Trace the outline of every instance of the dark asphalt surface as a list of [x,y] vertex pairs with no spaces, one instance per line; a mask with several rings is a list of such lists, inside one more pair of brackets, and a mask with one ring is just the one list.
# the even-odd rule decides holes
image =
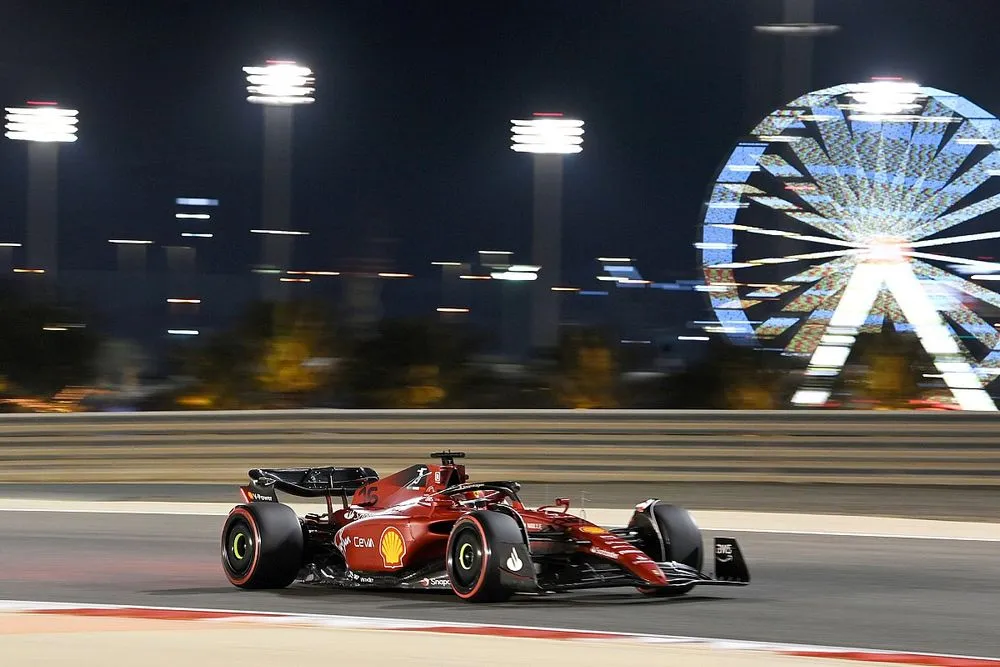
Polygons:
[[343,614],[367,616],[534,625],[965,654],[999,657],[1000,544],[927,540],[738,534],[754,578],[750,587],[739,589],[705,589],[675,600],[648,600],[625,589],[543,597],[525,596],[501,605],[462,604],[449,594],[355,592],[299,587],[277,592],[245,592],[230,587],[221,573],[217,548],[221,517],[0,512],[0,599],[112,603]]
[[[655,497],[693,509],[887,516],[950,520],[974,520],[1000,522],[1000,487],[965,487],[832,484],[694,483],[651,484],[615,483],[583,484],[555,484],[533,483],[524,485],[520,495],[527,504],[549,503],[556,497],[569,497],[575,509],[584,504],[588,507],[625,508],[649,497]],[[0,497],[121,501],[126,500],[210,502],[237,502],[238,494],[236,485],[179,484],[0,484]]]

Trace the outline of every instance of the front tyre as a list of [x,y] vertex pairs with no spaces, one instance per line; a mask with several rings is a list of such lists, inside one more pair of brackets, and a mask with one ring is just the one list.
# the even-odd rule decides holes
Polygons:
[[[662,504],[657,501],[646,507],[644,511],[635,513],[629,525],[638,530],[642,539],[642,550],[655,561],[675,561],[689,566],[700,572],[703,564],[703,540],[701,532],[688,511],[678,506]],[[655,597],[673,597],[686,594],[694,588],[694,584],[678,587],[643,587],[637,588],[641,593]]]
[[222,563],[225,574],[230,583],[238,587],[248,589],[268,589],[285,588],[295,580],[301,568],[304,548],[304,537],[299,519],[291,508],[284,504],[260,502],[237,506],[229,514],[222,530]]
[[514,545],[523,545],[523,538],[516,522],[511,517],[497,512],[479,511],[464,516],[457,521],[451,530],[446,550],[446,569],[452,588],[456,595],[466,601],[481,602],[501,602],[509,599],[516,590],[504,582],[505,574],[501,568],[505,567],[510,571],[526,571],[533,567],[524,550],[524,557],[517,556]]

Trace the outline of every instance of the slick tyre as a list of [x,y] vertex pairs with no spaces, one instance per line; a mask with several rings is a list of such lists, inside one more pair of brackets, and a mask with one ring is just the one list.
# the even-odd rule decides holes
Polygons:
[[[688,511],[680,507],[656,502],[647,513],[634,515],[632,523],[643,537],[643,550],[656,561],[676,561],[700,571],[703,563],[703,541],[701,532]],[[676,588],[638,588],[641,593],[655,597],[676,597],[690,592],[695,586],[689,585]]]
[[524,543],[518,524],[511,517],[497,512],[480,511],[462,517],[454,525],[449,536],[446,553],[446,569],[452,589],[458,597],[471,602],[501,602],[510,599],[514,591],[503,584],[503,574],[500,568],[502,559],[506,557],[508,544]]
[[237,506],[229,514],[222,530],[222,565],[227,578],[234,586],[246,589],[270,589],[285,588],[294,581],[302,565],[304,546],[304,537],[302,527],[294,511],[285,504],[260,502]]

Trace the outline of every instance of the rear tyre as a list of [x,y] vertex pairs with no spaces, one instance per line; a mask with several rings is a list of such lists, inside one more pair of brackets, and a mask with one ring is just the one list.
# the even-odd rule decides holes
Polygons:
[[[703,541],[701,532],[688,511],[680,507],[656,502],[647,513],[635,513],[629,526],[637,529],[644,540],[641,547],[650,558],[656,561],[676,561],[700,571],[703,563]],[[647,587],[637,588],[641,593],[655,597],[673,597],[683,595],[691,591],[695,585],[673,588]]]
[[511,517],[497,512],[479,511],[464,516],[458,520],[451,530],[446,550],[446,569],[453,590],[458,597],[470,602],[501,602],[509,599],[515,591],[504,585],[500,564],[506,554],[501,545],[524,543],[519,527]]
[[285,588],[295,580],[301,568],[303,558],[304,542],[302,527],[294,511],[285,504],[260,502],[237,506],[229,514],[222,530],[222,565],[227,578],[234,586],[246,589],[268,589]]

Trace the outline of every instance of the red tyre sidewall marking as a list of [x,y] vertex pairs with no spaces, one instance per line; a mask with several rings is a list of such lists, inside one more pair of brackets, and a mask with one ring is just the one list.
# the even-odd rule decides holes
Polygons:
[[[486,570],[491,557],[491,551],[483,528],[480,522],[476,519],[472,517],[462,518],[456,525],[456,528],[464,524],[469,524],[473,525],[480,536],[483,550],[483,556],[479,574],[477,578],[477,583],[469,593],[463,593],[459,591],[449,577],[453,592],[459,597],[463,599],[470,599],[474,597],[482,587],[485,579]],[[452,539],[450,536],[448,547],[449,558],[451,558],[452,550]],[[453,531],[452,536],[457,532]]]
[[[228,579],[233,585],[240,586],[248,582],[252,577],[258,565],[261,547],[259,530],[257,522],[251,513],[247,509],[240,507],[236,507],[230,512],[227,522],[235,515],[243,517],[250,527],[253,533],[254,544],[253,551],[253,558],[249,569],[245,575],[237,578],[231,575],[228,565],[224,568]],[[226,535],[224,535],[222,540],[226,540]],[[228,550],[228,544],[223,546]]]

